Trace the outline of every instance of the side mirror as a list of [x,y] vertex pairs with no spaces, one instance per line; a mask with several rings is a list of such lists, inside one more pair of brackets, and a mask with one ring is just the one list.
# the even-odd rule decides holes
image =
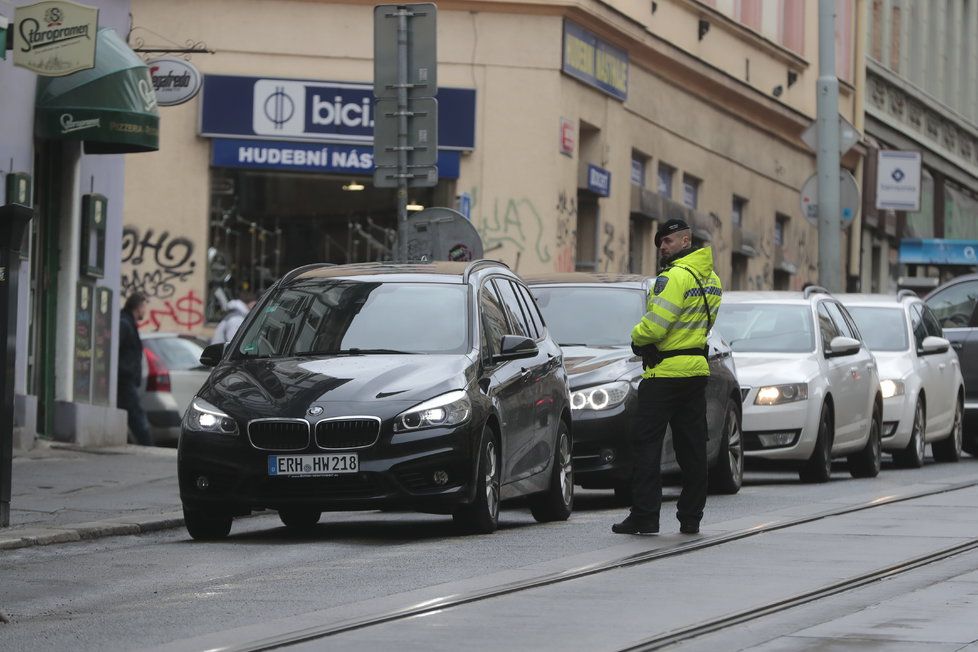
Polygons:
[[533,357],[538,354],[538,348],[533,339],[527,337],[511,335],[506,335],[501,338],[500,348],[499,353],[493,356],[493,362],[499,362],[522,359]]
[[923,341],[919,353],[922,355],[926,355],[944,353],[948,351],[950,347],[950,341],[944,338],[933,336],[928,336]]
[[209,345],[203,349],[200,358],[201,365],[205,367],[214,367],[218,365],[223,357],[226,347],[226,343],[219,343]]
[[858,340],[843,336],[837,336],[831,340],[829,348],[826,352],[826,357],[836,357],[856,354],[862,348],[862,343]]

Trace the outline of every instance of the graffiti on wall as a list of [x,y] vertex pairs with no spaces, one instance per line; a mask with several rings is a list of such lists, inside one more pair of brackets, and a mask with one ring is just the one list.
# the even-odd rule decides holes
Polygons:
[[490,202],[483,201],[477,187],[471,190],[473,215],[486,252],[505,247],[513,247],[520,256],[531,255],[539,262],[546,263],[552,260],[551,249],[544,242],[544,220],[531,199],[523,197],[495,198]]
[[555,207],[556,213],[556,250],[555,271],[562,272],[572,272],[575,268],[577,207],[576,194],[561,190],[558,194]]
[[192,289],[180,293],[180,286],[190,281],[195,271],[196,263],[193,259],[195,248],[193,241],[186,237],[172,235],[167,231],[156,232],[152,227],[144,230],[134,226],[127,226],[123,229],[121,290],[124,297],[137,292],[145,294],[149,301],[148,318],[139,326],[156,330],[167,328],[190,330],[204,323],[203,300]]

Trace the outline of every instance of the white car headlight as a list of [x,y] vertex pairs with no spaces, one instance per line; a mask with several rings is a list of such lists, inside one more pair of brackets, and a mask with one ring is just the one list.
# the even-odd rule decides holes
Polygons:
[[434,427],[457,426],[467,421],[472,411],[471,402],[466,392],[462,390],[456,390],[442,395],[420,404],[400,414],[394,421],[394,432],[410,431]]
[[199,398],[194,398],[184,416],[182,427],[188,431],[209,432],[227,435],[239,435],[237,423],[233,418],[211,404]]
[[903,381],[897,380],[891,380],[887,379],[880,382],[880,386],[883,398],[885,399],[905,394],[905,385]]
[[626,399],[631,385],[625,381],[616,381],[572,392],[571,397],[571,410],[589,410],[598,411],[612,408],[621,404]]
[[773,386],[766,386],[759,389],[754,401],[755,405],[762,405],[769,406],[805,400],[808,398],[808,386],[804,383],[793,383]]

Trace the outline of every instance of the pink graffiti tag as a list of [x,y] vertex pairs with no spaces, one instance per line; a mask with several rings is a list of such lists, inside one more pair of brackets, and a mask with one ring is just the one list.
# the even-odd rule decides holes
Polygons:
[[204,323],[203,300],[192,290],[174,302],[168,300],[163,302],[163,308],[152,307],[152,299],[148,318],[139,324],[140,328],[150,328],[155,331],[159,331],[166,320],[179,327],[188,331]]

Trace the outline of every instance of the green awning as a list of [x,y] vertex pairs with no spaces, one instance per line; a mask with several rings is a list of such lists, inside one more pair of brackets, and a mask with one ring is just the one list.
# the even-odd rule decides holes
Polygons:
[[159,118],[155,95],[148,67],[112,29],[101,29],[98,33],[94,68],[59,77],[38,77],[35,116],[35,136],[43,139],[84,140],[85,153],[93,154],[112,154],[158,150]]

